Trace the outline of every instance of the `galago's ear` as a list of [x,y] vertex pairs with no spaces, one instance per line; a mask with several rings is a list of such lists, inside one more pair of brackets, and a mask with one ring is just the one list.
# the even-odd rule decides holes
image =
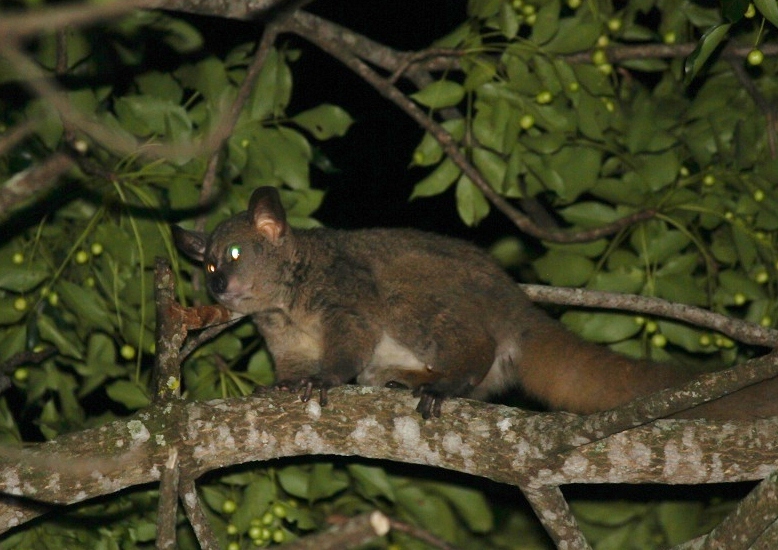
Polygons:
[[268,186],[264,186],[257,189],[253,192],[249,203],[248,212],[250,217],[257,232],[261,234],[272,243],[276,243],[288,230],[288,225],[286,219],[285,211],[281,203],[279,194],[276,188]]
[[176,225],[172,225],[171,229],[174,241],[176,246],[180,251],[193,260],[199,262],[203,261],[207,240],[207,236],[205,233],[187,230]]

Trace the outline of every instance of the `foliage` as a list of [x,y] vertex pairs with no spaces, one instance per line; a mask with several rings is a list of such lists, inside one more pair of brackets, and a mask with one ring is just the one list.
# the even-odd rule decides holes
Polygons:
[[[764,115],[731,66],[720,47],[729,41],[757,49],[769,36],[762,27],[778,24],[774,1],[721,1],[721,5],[653,0],[622,2],[568,0],[469,0],[467,21],[432,45],[463,50],[458,69],[410,96],[433,115],[458,106],[465,116],[441,122],[496,193],[519,204],[537,199],[572,231],[583,231],[649,207],[659,213],[653,220],[627,228],[610,238],[582,244],[502,242],[501,250],[540,250],[532,264],[536,278],[550,283],[659,296],[771,325],[776,317],[776,240],[778,236],[778,165],[772,155]],[[197,284],[197,267],[177,261],[167,225],[174,220],[192,226],[207,162],[193,146],[215,129],[235,100],[256,45],[239,42],[219,56],[206,49],[197,23],[162,13],[138,12],[103,26],[67,32],[67,77],[61,80],[76,110],[112,131],[117,139],[98,142],[79,134],[89,162],[67,173],[67,186],[40,206],[29,207],[5,225],[0,252],[0,361],[23,351],[51,347],[58,353],[40,364],[19,366],[13,374],[14,388],[0,398],[0,440],[41,439],[100,423],[146,406],[153,353],[154,310],[150,272],[156,255],[172,258],[180,275],[181,301],[208,300]],[[270,545],[322,527],[327,513],[354,514],[376,506],[464,547],[537,548],[547,543],[521,512],[510,506],[493,511],[480,493],[463,486],[393,474],[373,464],[318,462],[228,473],[211,479],[201,489],[223,543]],[[353,121],[343,108],[326,104],[292,114],[294,61],[306,53],[278,44],[268,57],[224,150],[217,203],[207,213],[207,228],[245,207],[250,193],[258,184],[279,186],[294,226],[311,227],[324,193],[311,187],[311,166],[326,166],[326,140],[343,136]],[[674,355],[700,363],[729,363],[745,352],[725,338],[671,322],[571,311],[562,319],[589,338],[631,354]],[[69,522],[41,524],[0,541],[0,547],[145,547],[153,543],[153,490],[75,511],[72,519],[90,517],[90,531]],[[575,508],[597,548],[624,548],[624,540],[657,545],[701,533],[721,510],[696,503],[640,504],[615,508],[584,501]],[[184,366],[185,397],[197,400],[242,395],[273,380],[270,359],[249,325],[244,324],[199,349]],[[35,135],[0,159],[0,175],[9,181],[62,146],[64,126],[48,102],[20,93],[22,76],[0,63],[2,122],[8,129],[28,119],[36,122]],[[413,190],[413,199],[453,192],[461,220],[474,226],[488,216],[492,206],[428,133],[413,152],[412,165],[428,170]],[[670,45],[696,42],[694,53],[685,58],[635,57],[609,61],[609,51],[622,46]],[[773,99],[776,61],[768,56],[746,70],[760,95]],[[58,66],[53,32],[29,46],[49,76]],[[171,145],[171,154],[153,161],[122,150],[122,137],[144,140],[144,149]],[[421,548],[421,544],[399,535],[394,547]],[[183,533],[181,548],[194,547],[192,536]],[[699,517],[692,530],[678,517]],[[109,71],[117,72],[115,84],[99,77]]]
[[[464,75],[450,74],[411,97],[431,110],[460,106],[466,116],[444,124],[495,192],[508,199],[537,200],[553,209],[570,232],[586,231],[648,208],[659,212],[653,220],[628,227],[611,238],[583,244],[566,245],[547,242],[533,264],[538,279],[552,284],[649,295],[700,306],[769,326],[775,318],[778,200],[774,174],[776,165],[761,110],[730,66],[744,60],[710,56],[728,38],[756,49],[764,35],[760,18],[745,2],[723,2],[721,8],[694,3],[642,2],[617,3],[603,2],[501,2],[473,0],[468,5],[472,17],[434,45],[467,51],[460,64]],[[736,353],[730,340],[673,323],[588,312],[569,312],[562,320],[592,340],[613,344],[625,353],[668,359],[668,351],[685,353],[720,364],[735,361]],[[453,186],[461,219],[472,226],[489,214],[490,205],[466,175],[442,154],[441,146],[427,133],[414,151],[413,164],[432,169],[414,188],[413,197],[437,196]],[[694,41],[699,40],[697,49],[686,59],[635,56],[613,64],[607,56],[621,48]],[[772,97],[775,60],[764,60],[749,73],[759,93]]]

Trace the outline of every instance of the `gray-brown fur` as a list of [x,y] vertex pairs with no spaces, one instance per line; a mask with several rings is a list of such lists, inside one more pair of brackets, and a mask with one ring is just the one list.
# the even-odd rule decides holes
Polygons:
[[[632,360],[577,338],[533,305],[515,283],[487,254],[469,243],[408,229],[374,229],[343,231],[328,229],[290,230],[276,190],[265,186],[254,192],[248,210],[222,223],[210,236],[174,228],[177,246],[191,257],[206,264],[206,284],[216,300],[235,312],[251,315],[274,358],[278,382],[288,388],[304,387],[306,399],[316,387],[326,399],[326,388],[353,381],[365,385],[405,386],[422,395],[419,409],[424,416],[439,414],[440,401],[447,396],[470,396],[482,400],[516,385],[551,408],[583,413],[610,408],[689,378],[682,371],[666,365]],[[229,255],[236,245],[241,253],[236,260]]]

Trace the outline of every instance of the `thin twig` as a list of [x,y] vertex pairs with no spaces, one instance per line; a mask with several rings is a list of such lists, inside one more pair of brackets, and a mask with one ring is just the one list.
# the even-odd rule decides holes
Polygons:
[[682,321],[698,327],[704,327],[721,333],[746,344],[763,346],[772,348],[778,346],[778,330],[766,328],[747,321],[733,318],[698,307],[670,302],[659,298],[574,288],[551,287],[543,285],[534,285],[522,284],[521,287],[533,301],[564,305],[619,310],[649,314]]

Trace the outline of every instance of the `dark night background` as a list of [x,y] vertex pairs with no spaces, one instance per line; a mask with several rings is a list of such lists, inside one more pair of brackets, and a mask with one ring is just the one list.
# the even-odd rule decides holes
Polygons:
[[[334,174],[326,174],[314,168],[312,174],[313,186],[328,191],[324,203],[315,216],[326,225],[342,228],[385,226],[409,226],[477,241],[484,245],[491,242],[496,231],[508,224],[499,213],[492,213],[476,231],[465,226],[457,214],[453,189],[438,197],[408,201],[414,185],[428,173],[428,169],[408,168],[413,151],[424,133],[415,122],[347,68],[312,45],[296,37],[286,37],[293,45],[302,48],[303,56],[293,65],[294,89],[290,113],[295,113],[322,103],[333,103],[346,109],[356,121],[346,136],[321,144],[323,152],[340,171]],[[434,40],[447,34],[466,19],[466,2],[445,0],[381,2],[324,1],[308,5],[310,11],[399,51],[424,49]]]

